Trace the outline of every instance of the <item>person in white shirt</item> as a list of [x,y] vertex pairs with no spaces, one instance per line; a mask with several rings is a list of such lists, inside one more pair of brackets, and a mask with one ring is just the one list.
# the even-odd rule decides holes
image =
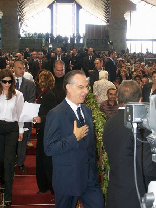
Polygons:
[[14,174],[14,165],[16,153],[16,149],[17,143],[18,141],[22,141],[24,129],[23,128],[24,123],[20,122],[19,121],[20,115],[22,111],[24,103],[24,101],[23,94],[19,91],[15,89],[15,79],[13,74],[11,70],[7,69],[3,69],[5,70],[0,71],[0,171],[1,187],[6,189],[5,190],[5,205],[7,206],[11,206],[11,198],[12,186]]

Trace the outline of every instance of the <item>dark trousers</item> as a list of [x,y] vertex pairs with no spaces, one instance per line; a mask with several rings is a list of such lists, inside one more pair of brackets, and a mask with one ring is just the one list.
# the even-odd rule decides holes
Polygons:
[[54,191],[53,193],[52,182],[52,157],[48,156],[46,156],[45,152],[44,154],[43,139],[44,134],[43,130],[39,130],[37,136],[36,156],[36,178],[38,187],[40,191],[44,192],[48,190],[50,190],[53,195]]
[[27,141],[29,131],[25,131],[23,135],[23,140],[18,142],[17,151],[17,161],[16,161],[18,166],[24,165],[24,163],[26,155]]
[[[90,166],[89,170],[89,174],[87,187],[86,192],[79,196],[70,196],[62,195],[55,193],[55,208],[75,208],[78,200],[79,197],[84,208],[103,208],[105,207],[104,202],[103,194],[101,188],[99,184],[95,178],[95,177],[91,168]],[[68,187],[67,188],[68,190]]]
[[16,148],[19,134],[18,122],[10,122],[0,121],[0,172],[1,178],[4,182],[6,184],[3,184],[5,189],[5,201],[11,201],[11,193],[13,180],[14,174],[14,165],[16,152]]

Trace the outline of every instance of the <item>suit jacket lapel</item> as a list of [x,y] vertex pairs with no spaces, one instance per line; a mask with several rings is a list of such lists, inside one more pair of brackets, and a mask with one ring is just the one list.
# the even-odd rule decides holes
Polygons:
[[22,78],[22,82],[20,87],[20,91],[23,92],[25,87],[25,81],[23,77]]
[[70,120],[73,122],[75,119],[77,122],[78,127],[80,127],[80,123],[76,116],[74,112],[70,106],[65,99],[64,99],[62,103],[65,110],[65,112],[67,116],[69,119]]

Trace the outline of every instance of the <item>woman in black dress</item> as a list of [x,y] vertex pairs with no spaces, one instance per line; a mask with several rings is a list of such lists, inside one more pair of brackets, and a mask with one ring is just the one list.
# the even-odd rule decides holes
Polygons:
[[33,121],[36,122],[37,134],[36,158],[36,175],[37,183],[39,190],[38,194],[40,193],[44,193],[48,190],[50,190],[53,195],[52,180],[52,158],[45,155],[44,150],[43,144],[44,130],[45,122],[47,113],[53,108],[57,105],[56,98],[52,90],[55,84],[55,80],[54,77],[50,71],[44,70],[39,74],[39,85],[41,92],[36,100],[36,103],[41,104],[38,116],[33,118]]

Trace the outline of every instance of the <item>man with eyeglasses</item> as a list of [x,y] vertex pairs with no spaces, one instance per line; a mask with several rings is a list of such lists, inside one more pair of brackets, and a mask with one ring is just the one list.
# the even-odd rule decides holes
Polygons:
[[64,81],[64,86],[66,93],[66,98],[58,105],[49,112],[46,119],[45,131],[44,140],[44,151],[47,156],[52,156],[53,164],[53,183],[52,183],[55,195],[55,208],[75,208],[79,197],[84,208],[104,208],[104,201],[102,192],[99,184],[98,175],[98,169],[96,161],[95,146],[95,142],[92,117],[91,111],[88,107],[82,104],[83,103],[88,92],[88,80],[86,77],[84,72],[80,70],[73,70],[66,74]]
[[65,92],[63,88],[63,84],[65,73],[65,66],[64,62],[60,60],[57,60],[54,62],[53,71],[55,79],[55,88],[54,86],[53,91],[56,97],[57,101],[58,104],[62,102],[65,97]]

